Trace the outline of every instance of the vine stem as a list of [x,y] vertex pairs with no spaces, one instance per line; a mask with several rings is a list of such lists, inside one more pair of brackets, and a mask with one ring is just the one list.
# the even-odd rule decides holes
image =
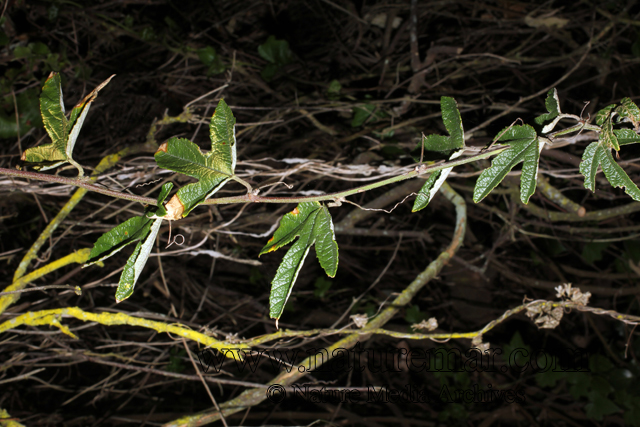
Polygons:
[[[434,260],[397,296],[393,302],[375,317],[362,329],[348,335],[326,349],[327,358],[323,358],[320,353],[310,355],[297,366],[313,366],[317,369],[337,355],[336,351],[340,350],[349,349],[367,340],[393,318],[402,307],[407,305],[418,292],[431,280],[436,277],[463,244],[467,221],[466,204],[463,198],[459,195],[445,182],[441,188],[442,194],[454,205],[456,213],[456,223],[451,242],[447,248]],[[205,412],[180,418],[165,424],[164,427],[187,427],[200,426],[216,421],[222,416],[228,416],[245,409],[257,405],[268,398],[263,387],[246,390],[233,399],[221,404],[222,412],[218,411]],[[289,386],[302,378],[305,374],[304,370],[295,369],[282,372],[267,383],[270,385]]]
[[[321,201],[332,201],[419,176],[448,168],[470,163],[496,155],[510,147],[502,146],[466,158],[434,165],[417,167],[411,172],[348,190],[314,196],[292,197],[264,197],[248,193],[244,195],[219,198],[205,200],[202,204],[207,205],[253,203],[295,203]],[[75,186],[115,198],[127,200],[149,205],[156,205],[157,199],[130,194],[108,189],[97,185],[87,178],[69,178],[56,175],[51,175],[14,169],[0,168],[0,174],[10,176]],[[244,181],[233,175],[236,181]]]

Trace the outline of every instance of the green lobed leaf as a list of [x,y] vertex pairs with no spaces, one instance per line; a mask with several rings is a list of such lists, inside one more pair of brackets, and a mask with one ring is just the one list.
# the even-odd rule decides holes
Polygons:
[[340,91],[342,90],[342,86],[338,80],[334,78],[329,84],[329,88],[328,86],[327,92],[330,97],[339,97]]
[[173,183],[169,182],[164,184],[158,197],[157,206],[156,210],[148,209],[145,215],[131,218],[115,227],[101,236],[95,243],[90,253],[89,259],[84,266],[85,267],[110,257],[128,245],[141,239],[144,239],[147,235],[151,226],[152,219],[161,218],[166,214],[166,210],[163,205],[164,201],[173,187]]
[[595,191],[595,179],[600,162],[599,159],[603,148],[600,142],[596,141],[590,144],[584,151],[581,163],[580,164],[579,169],[581,173],[585,178],[584,187],[592,191]]
[[637,129],[640,123],[640,110],[638,107],[630,98],[626,97],[621,100],[621,105],[617,107],[615,111],[622,117],[628,118],[633,124],[636,129]]
[[147,234],[137,245],[133,253],[128,260],[121,275],[116,292],[116,302],[121,302],[132,295],[135,285],[147,261],[159,230],[162,222],[162,217],[154,220]]
[[133,286],[127,284],[134,283],[135,282],[135,264],[137,259],[140,255],[142,247],[142,241],[139,240],[132,254],[128,259],[121,274],[115,296],[116,300],[118,303],[131,296],[133,292]]
[[294,210],[283,217],[278,228],[265,247],[261,250],[260,255],[274,251],[291,242],[297,237],[299,238],[286,253],[273,279],[270,297],[270,317],[276,319],[280,318],[303,263],[311,247],[315,244],[316,254],[321,266],[329,277],[334,277],[337,272],[338,260],[338,248],[335,237],[331,215],[326,207],[317,202],[302,202]]
[[83,175],[82,168],[72,159],[72,153],[81,128],[92,103],[101,89],[115,76],[113,75],[103,82],[73,108],[68,119],[66,118],[61,85],[60,75],[56,73],[51,73],[44,85],[40,100],[40,108],[44,126],[52,142],[25,150],[21,159],[32,164],[35,170],[46,170],[54,168],[66,162],[71,162]]
[[618,142],[621,145],[631,144],[640,142],[640,136],[634,130],[630,129],[614,129],[613,131]]
[[315,289],[314,292],[314,297],[319,298],[324,298],[326,294],[332,286],[332,282],[329,280],[323,277],[318,277],[320,278],[317,278],[314,284]]
[[215,48],[211,46],[208,46],[197,50],[196,52],[199,58],[205,65],[209,66],[213,64],[217,56],[217,54]]
[[421,311],[418,305],[414,304],[406,309],[405,316],[404,320],[408,323],[414,325],[412,324],[417,324],[428,318],[428,314]]
[[233,175],[236,164],[236,143],[235,128],[236,120],[231,110],[223,99],[221,99],[212,117],[209,128],[212,145],[212,155],[216,157],[221,169],[223,173]]
[[153,219],[157,218],[161,218],[167,215],[167,211],[163,203],[173,187],[173,182],[168,182],[162,185],[161,191],[158,197],[157,201],[156,210],[147,209],[146,216],[149,218]]
[[[446,179],[453,168],[452,167],[437,171],[432,173],[423,186],[417,194],[412,208],[412,212],[416,212],[424,209],[433,198]],[[450,161],[462,155],[464,149],[461,149],[454,151],[448,160]]]
[[558,94],[556,88],[548,90],[546,101],[545,99],[545,105],[548,112],[537,117],[535,121],[538,125],[542,125],[546,121],[552,120],[561,114],[559,103],[559,99]]
[[230,109],[224,101],[221,99],[210,122],[210,136],[212,143],[212,148],[210,152],[204,154],[197,145],[187,139],[177,138],[171,138],[161,146],[155,154],[156,163],[162,168],[185,174],[197,179],[198,183],[192,183],[180,188],[175,196],[181,207],[179,215],[186,217],[191,210],[218,191],[235,173],[236,157],[235,119]]
[[464,147],[464,132],[462,124],[461,116],[454,98],[443,96],[441,99],[442,118],[446,129],[450,136],[448,139],[451,149]]
[[540,150],[539,140],[536,136],[524,153],[524,159],[521,173],[520,198],[522,203],[527,204],[530,198],[535,192],[537,181],[537,176],[539,164]]
[[603,259],[603,253],[609,246],[611,242],[588,242],[583,246],[582,255],[583,259],[589,264],[599,261]]
[[616,104],[612,104],[606,107],[605,107],[597,112],[595,117],[596,123],[597,125],[602,126],[602,125],[610,116],[612,111],[616,106]]
[[585,405],[586,415],[588,418],[600,421],[602,420],[604,416],[613,414],[622,410],[605,395],[596,391],[592,391],[587,394],[590,402]]
[[[40,112],[39,99],[39,90],[36,88],[30,88],[16,95],[16,105],[18,110],[19,116],[18,122],[16,122],[15,108],[7,109],[0,109],[0,139],[17,137],[18,133],[23,136],[33,127],[39,127],[43,125]],[[0,100],[5,101],[5,107],[9,106],[13,107],[13,99],[9,99],[9,95]]]
[[417,194],[412,208],[412,212],[417,212],[425,208],[432,199],[436,193],[439,188],[435,188],[437,183],[441,180],[440,184],[445,181],[441,179],[443,170],[439,170],[432,173],[425,182],[425,183]]
[[[462,155],[465,146],[464,137],[464,131],[460,114],[455,99],[450,97],[441,97],[441,106],[443,121],[449,136],[435,135],[430,135],[423,138],[422,143],[425,150],[431,151],[451,153],[448,159],[450,161]],[[447,168],[431,174],[417,195],[412,208],[412,212],[416,212],[425,208],[432,199],[446,179],[453,168]]]
[[614,132],[612,119],[610,115],[605,121],[602,126],[602,130],[599,135],[599,139],[605,147],[611,148],[617,151],[621,150],[617,138]]
[[626,173],[614,160],[610,149],[603,147],[599,154],[599,161],[603,171],[607,179],[613,187],[619,187],[624,188],[626,193],[636,201],[640,201],[640,190],[634,182],[629,177]]
[[387,114],[383,111],[379,110],[374,104],[365,104],[362,106],[352,108],[353,116],[351,126],[354,127],[358,127],[366,123],[376,123],[379,119],[383,119],[387,117]]
[[170,182],[163,185],[157,200],[157,206],[147,208],[145,215],[133,217],[104,234],[95,243],[90,254],[89,260],[83,267],[88,266],[105,259],[115,254],[131,243],[138,242],[132,254],[128,260],[121,275],[118,287],[116,291],[116,301],[120,302],[129,297],[132,293],[139,276],[145,265],[156,237],[160,228],[163,218],[168,213],[163,203],[174,185]]
[[278,40],[273,36],[269,36],[266,42],[258,47],[258,52],[262,58],[270,63],[262,70],[261,75],[265,81],[270,81],[275,75],[280,68],[292,62],[294,58],[292,52],[289,47],[289,43],[285,40]]
[[520,198],[523,203],[527,204],[531,195],[535,192],[540,150],[539,139],[534,129],[528,125],[512,126],[503,131],[498,141],[509,141],[510,148],[494,158],[490,167],[483,171],[475,185],[473,199],[476,204],[486,197],[506,176],[518,163],[524,162],[522,169]]
[[68,125],[71,129],[65,148],[65,153],[69,162],[80,168],[72,159],[72,154],[76,141],[85,119],[90,109],[92,102],[97,98],[98,92],[108,84],[115,75],[112,75],[100,84],[73,108],[70,114]]
[[148,234],[152,220],[144,216],[136,216],[118,225],[109,231],[103,234],[95,243],[90,253],[89,259],[85,265],[85,267],[110,257],[121,250],[126,246],[143,238]]
[[293,62],[293,54],[289,47],[289,43],[285,40],[278,40],[272,35],[268,37],[266,42],[258,47],[258,52],[262,58],[279,67],[286,65]]
[[57,167],[67,161],[66,148],[66,143],[68,139],[68,122],[65,116],[65,111],[61,87],[60,75],[57,73],[51,73],[44,84],[40,98],[40,108],[44,126],[51,139],[51,143],[27,149],[23,154],[22,160],[31,163],[39,163],[43,165],[33,166],[37,170],[46,170]]

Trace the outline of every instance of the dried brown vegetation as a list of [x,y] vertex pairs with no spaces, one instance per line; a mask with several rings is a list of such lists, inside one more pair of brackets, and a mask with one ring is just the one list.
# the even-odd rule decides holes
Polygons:
[[[266,194],[285,196],[337,191],[413,170],[412,153],[422,134],[441,133],[440,96],[457,98],[470,145],[481,147],[519,117],[527,123],[545,111],[544,97],[549,87],[558,87],[563,110],[585,116],[625,96],[637,100],[640,49],[638,5],[558,2],[464,1],[431,2],[295,1],[178,2],[174,0],[93,2],[4,1],[1,7],[7,41],[0,52],[3,119],[14,120],[20,95],[36,91],[53,67],[63,75],[65,99],[73,104],[111,74],[117,74],[94,104],[76,146],[74,158],[89,171],[108,155],[130,148],[115,166],[100,174],[96,183],[109,189],[154,197],[165,180],[186,183],[157,168],[152,155],[169,136],[186,137],[207,148],[207,125],[217,101],[223,95],[238,120],[238,175]],[[332,209],[340,251],[339,272],[324,293],[325,275],[315,260],[306,261],[279,327],[285,330],[322,332],[275,336],[275,323],[268,318],[269,283],[281,258],[275,255],[257,256],[280,217],[295,206],[256,204],[201,206],[186,218],[161,231],[157,246],[131,298],[116,306],[113,293],[125,254],[108,259],[103,268],[68,265],[30,283],[46,289],[27,292],[0,314],[0,324],[28,312],[74,307],[90,313],[119,313],[171,325],[179,325],[237,346],[249,341],[254,350],[329,348],[344,336],[323,329],[357,329],[349,315],[381,313],[442,253],[454,254],[443,269],[379,327],[398,335],[348,335],[369,349],[432,349],[443,344],[415,338],[410,325],[435,316],[442,334],[477,331],[526,299],[556,299],[554,288],[568,282],[591,294],[590,306],[627,314],[627,323],[573,309],[554,330],[540,330],[522,314],[505,320],[483,338],[497,347],[517,345],[516,330],[532,349],[578,348],[609,358],[614,368],[601,374],[614,389],[623,387],[604,374],[639,375],[633,314],[638,314],[640,244],[637,203],[599,177],[597,193],[586,191],[577,167],[586,144],[580,136],[542,151],[540,187],[526,207],[517,200],[517,181],[508,179],[479,205],[470,201],[476,177],[490,162],[455,168],[447,182],[467,201],[466,233],[447,198],[462,206],[452,194],[436,197],[426,210],[412,215],[408,200],[390,213],[363,210],[347,204]],[[66,312],[57,320],[79,338],[75,339],[50,326],[23,326],[0,333],[0,408],[25,425],[185,425],[175,420],[199,413],[193,426],[220,418],[215,406],[235,402],[224,422],[230,425],[333,423],[337,425],[403,425],[472,424],[595,425],[591,396],[574,397],[569,378],[545,387],[532,372],[465,373],[457,375],[384,371],[307,373],[296,384],[357,389],[366,395],[368,385],[401,389],[410,384],[428,391],[432,402],[342,403],[291,398],[277,404],[265,399],[266,387],[279,373],[266,358],[254,372],[238,369],[230,359],[219,374],[204,371],[196,356],[206,347],[180,336],[129,323],[108,326],[96,319],[82,322],[76,312]],[[71,186],[2,177],[0,186],[1,290],[9,286],[23,256],[75,191]],[[91,245],[100,234],[142,210],[140,205],[89,192],[45,243],[24,274]],[[479,388],[518,389],[524,402],[447,403],[435,400],[443,385],[462,390]],[[396,186],[370,191],[349,201],[371,208],[389,209],[422,186],[422,180],[411,180]],[[0,167],[15,168],[23,149],[44,142],[45,131],[37,126],[2,140]],[[288,42],[293,55],[267,82],[261,74],[269,64],[257,50],[271,35]],[[639,403],[640,390],[626,384],[628,397],[604,394],[619,410],[602,410],[608,425],[620,425],[635,412],[624,402]],[[619,162],[638,183],[638,148],[623,150]],[[447,341],[446,348],[469,349],[472,335]],[[47,46],[50,55],[18,50],[39,42]],[[233,183],[215,197],[243,194],[244,187]],[[81,286],[81,296],[61,285]],[[73,176],[73,167],[59,174]],[[360,124],[352,121],[366,111]]]

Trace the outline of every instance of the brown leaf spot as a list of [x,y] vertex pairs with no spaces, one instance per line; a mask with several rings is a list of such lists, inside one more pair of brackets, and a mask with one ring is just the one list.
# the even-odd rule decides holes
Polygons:
[[23,151],[21,157],[21,161],[26,161],[26,151]]
[[168,145],[167,141],[166,143],[165,141],[164,143],[160,145],[160,146],[156,152],[156,154],[161,151],[167,153]]
[[184,208],[182,202],[178,198],[176,193],[166,205],[167,214],[163,218],[167,220],[171,220],[172,221],[181,219]]
[[299,214],[299,211],[297,207],[291,212],[294,216]]

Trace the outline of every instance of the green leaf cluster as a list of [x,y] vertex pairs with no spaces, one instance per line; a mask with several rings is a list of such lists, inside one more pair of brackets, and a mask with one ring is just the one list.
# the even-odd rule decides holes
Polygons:
[[116,292],[116,301],[121,302],[132,295],[135,285],[147,261],[164,217],[168,214],[163,203],[173,187],[173,183],[165,183],[162,188],[157,200],[157,205],[153,208],[148,208],[144,215],[133,217],[104,234],[96,241],[90,253],[89,260],[84,266],[89,266],[112,256],[130,244],[138,242],[132,254],[128,259],[122,272]]
[[21,160],[30,164],[37,170],[49,170],[67,162],[74,165],[79,170],[79,176],[83,176],[83,171],[80,165],[73,160],[72,153],[81,128],[92,103],[96,98],[99,91],[110,82],[113,75],[106,80],[97,87],[71,110],[69,118],[66,117],[61,86],[60,74],[52,72],[44,85],[40,99],[40,109],[44,126],[52,142],[25,150],[22,155]]
[[289,44],[286,40],[277,40],[273,35],[268,37],[267,41],[258,47],[258,52],[260,56],[268,62],[267,66],[262,70],[261,75],[266,82],[271,81],[279,69],[293,62],[294,58],[293,53],[290,49]]
[[358,127],[363,125],[366,123],[374,123],[389,116],[387,116],[386,112],[380,110],[379,107],[373,104],[364,104],[364,105],[353,108],[353,115],[351,125],[353,127]]
[[41,42],[33,42],[26,45],[19,45],[14,48],[12,52],[15,60],[20,60],[26,63],[23,71],[33,70],[36,66],[42,65],[44,71],[53,71],[58,72],[70,65],[65,56],[58,53],[52,53],[47,45]]
[[197,50],[196,52],[200,60],[204,65],[208,67],[207,72],[207,76],[217,75],[222,73],[226,70],[226,66],[222,60],[221,56],[217,54],[216,49],[210,45],[205,47]]
[[509,149],[501,153],[494,158],[490,167],[483,171],[477,181],[474,190],[473,199],[476,204],[487,196],[506,176],[518,163],[523,163],[521,176],[520,197],[521,201],[526,204],[531,196],[535,192],[538,167],[541,146],[536,132],[529,124],[519,126],[511,126],[500,132],[497,142],[509,142]]
[[332,219],[327,207],[322,205],[318,202],[305,202],[297,205],[295,209],[283,217],[278,228],[259,255],[274,251],[288,244],[298,237],[299,238],[286,253],[273,279],[270,297],[270,318],[279,319],[283,311],[305,259],[311,247],[315,244],[316,254],[321,266],[329,277],[335,277],[338,264],[338,247],[335,237]]
[[236,164],[236,153],[235,118],[225,101],[220,99],[209,126],[211,143],[211,150],[205,155],[195,143],[183,138],[172,138],[162,144],[155,154],[155,159],[159,167],[187,175],[196,178],[198,182],[189,184],[179,189],[177,193],[169,203],[171,210],[171,219],[175,220],[188,215],[192,209],[214,194],[233,177]]
[[[13,138],[18,136],[18,130],[20,135],[24,135],[33,127],[38,127],[42,126],[42,120],[39,107],[39,101],[38,90],[35,88],[28,89],[15,95],[15,103],[9,89],[3,90],[4,86],[0,82],[0,92],[10,93],[0,98],[0,138]],[[18,113],[18,122],[16,122],[16,106]]]
[[[585,178],[584,187],[595,192],[595,179],[598,169],[601,168],[610,184],[614,187],[624,188],[625,192],[635,200],[640,202],[640,190],[621,167],[614,160],[611,149],[619,152],[621,145],[632,144],[640,142],[640,137],[637,133],[640,123],[640,110],[630,98],[624,98],[619,106],[612,104],[598,111],[595,118],[597,125],[602,126],[598,141],[593,142],[584,150],[579,170]],[[624,128],[614,129],[614,125],[623,122],[631,122],[635,129],[628,129]]]
[[[130,296],[161,226],[161,220],[178,220],[188,215],[193,209],[215,193],[231,179],[240,180],[235,175],[236,155],[235,118],[224,100],[220,100],[210,123],[211,151],[204,153],[194,142],[181,138],[171,138],[160,146],[154,157],[160,167],[193,177],[198,181],[184,186],[165,205],[171,186],[164,186],[156,207],[139,217],[132,218],[104,235],[97,241],[91,254],[91,264],[119,252],[126,245],[138,242],[124,269],[116,295],[118,302]],[[338,250],[331,216],[326,206],[316,202],[303,202],[283,217],[274,235],[261,251],[260,255],[274,251],[297,240],[285,254],[273,280],[270,296],[270,317],[276,319],[281,317],[308,252],[315,244],[316,254],[321,266],[330,278],[336,275],[338,263]],[[611,105],[597,113],[596,121],[600,127],[600,139],[587,147],[580,168],[585,177],[585,186],[591,189],[595,188],[595,174],[601,165],[606,177],[613,185],[622,186],[635,200],[640,200],[640,191],[613,159],[611,149],[622,145],[640,142],[640,137],[634,129],[614,129],[614,125],[629,121],[636,129],[640,124],[640,111],[630,99],[625,98],[619,106]],[[500,132],[493,142],[506,147],[493,160],[491,166],[481,173],[475,185],[473,198],[476,203],[485,198],[507,175],[518,163],[523,163],[520,178],[520,200],[526,204],[536,189],[538,167],[542,142],[549,142],[552,135],[540,137],[531,125],[511,125]],[[60,99],[54,102],[61,93],[58,82],[54,81],[45,87],[41,103],[45,125],[54,142],[47,147],[49,160],[68,161],[68,143],[65,147],[60,141],[74,141],[75,126],[70,129],[77,116],[85,114],[80,103],[67,122]],[[423,136],[420,148],[443,155],[451,160],[461,155],[465,148],[464,131],[460,113],[455,100],[450,97],[441,97],[442,118],[448,134]],[[416,197],[412,211],[424,209],[446,179],[453,168],[449,167],[431,174]],[[546,107],[548,112],[538,117],[535,122],[540,125],[550,120],[543,130],[547,135],[560,119],[576,117],[561,114],[557,92],[554,88],[547,94]],[[352,124],[359,126],[379,115],[373,104],[365,104],[365,108],[357,111]],[[315,296],[322,299],[331,285],[329,281],[317,281]],[[211,49],[200,50],[203,62],[212,61],[215,54]],[[282,52],[277,54],[267,48],[266,56],[277,63]],[[413,318],[417,308],[413,307],[406,313]],[[584,124],[575,127],[576,132],[580,130]]]
[[560,102],[556,88],[552,88],[547,94],[547,97],[545,101],[545,105],[548,112],[537,117],[535,121],[538,125],[542,125],[543,123],[547,121],[556,119],[561,113],[560,106],[559,107]]
[[235,118],[224,100],[220,100],[209,125],[212,150],[204,154],[197,145],[187,139],[173,138],[162,144],[155,154],[156,162],[160,167],[188,175],[198,180],[179,189],[165,206],[164,202],[173,187],[172,183],[163,184],[156,206],[147,208],[144,215],[133,217],[104,234],[97,240],[90,254],[90,258],[85,267],[110,257],[128,245],[137,242],[133,252],[125,264],[116,293],[116,301],[120,302],[132,295],[135,285],[148,258],[161,226],[162,220],[177,220],[188,215],[191,210],[212,195],[234,176],[236,160]]
[[[461,117],[455,100],[450,97],[441,97],[441,103],[442,117],[444,124],[449,136],[431,135],[422,138],[422,146],[425,150],[448,154],[448,160],[452,160],[463,154],[465,146],[464,133]],[[433,172],[429,177],[417,195],[411,212],[416,212],[425,208],[432,199],[446,179],[453,168],[447,168],[442,170]]]
[[331,281],[323,277],[316,278],[314,285],[315,288],[314,293],[314,297],[321,299],[325,297],[332,285]]

